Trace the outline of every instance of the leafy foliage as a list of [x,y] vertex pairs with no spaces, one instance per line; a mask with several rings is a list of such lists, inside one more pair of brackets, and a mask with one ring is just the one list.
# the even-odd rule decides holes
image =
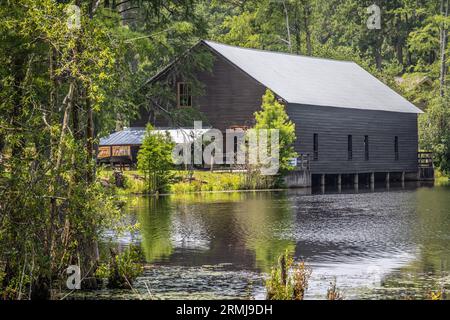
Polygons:
[[291,255],[286,250],[286,253],[280,256],[278,267],[272,269],[270,276],[266,281],[267,297],[268,300],[303,300],[307,289],[312,270],[303,262],[295,264]]
[[165,191],[168,187],[169,180],[173,174],[169,171],[172,167],[172,152],[174,145],[169,135],[154,132],[153,127],[149,124],[138,155],[138,169],[143,173],[146,183],[148,192],[152,193]]
[[263,97],[262,107],[261,105],[262,110],[255,113],[255,117],[256,123],[254,128],[257,130],[262,129],[279,129],[279,151],[280,173],[284,173],[287,171],[293,169],[289,162],[289,160],[298,156],[294,150],[293,144],[296,140],[294,123],[290,121],[283,105],[277,101],[274,94],[268,89]]
[[[167,18],[160,22],[161,15],[167,16],[171,12],[180,12],[179,22],[189,16],[188,3],[142,1],[138,13],[149,24],[132,25],[123,24],[125,14],[109,1],[75,1],[81,8],[80,28],[68,25],[67,1],[44,0],[40,1],[18,0],[13,3],[4,0],[0,5],[0,32],[2,40],[0,47],[0,175],[0,266],[2,277],[0,288],[1,297],[7,299],[41,299],[56,298],[65,281],[67,265],[79,264],[83,277],[82,288],[96,288],[94,272],[99,262],[97,241],[106,228],[111,228],[121,216],[116,202],[106,193],[96,176],[94,146],[96,135],[108,132],[119,122],[124,123],[136,115],[139,107],[147,101],[145,94],[137,89],[159,66],[161,62],[175,46],[170,37],[184,36],[177,44],[184,43],[186,37],[193,29],[170,19],[174,25],[172,33],[150,39],[147,34],[167,26]],[[159,21],[156,30],[152,30],[153,21]]]
[[428,105],[427,112],[420,117],[419,126],[420,124],[420,145],[428,150],[434,151],[435,162],[439,168],[441,168],[442,172],[448,175],[450,174],[450,109],[448,106],[448,98],[439,98],[439,97],[431,100],[430,104]]
[[110,263],[100,265],[96,272],[96,276],[103,279],[108,279],[108,288],[126,288],[131,289],[134,282],[143,272],[142,259],[140,249],[134,246],[132,246],[127,248],[118,255],[113,249]]

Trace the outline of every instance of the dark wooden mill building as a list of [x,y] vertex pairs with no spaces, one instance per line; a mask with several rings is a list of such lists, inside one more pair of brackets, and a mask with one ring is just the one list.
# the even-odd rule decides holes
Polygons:
[[[194,48],[202,47],[210,51],[215,57],[212,71],[199,71],[195,77],[205,85],[204,95],[192,97],[188,82],[181,80],[172,88],[178,95],[176,107],[195,106],[205,115],[212,127],[222,130],[233,127],[248,127],[254,124],[254,112],[260,109],[262,97],[268,88],[285,104],[290,119],[295,122],[297,140],[294,148],[304,158],[309,158],[308,173],[323,183],[329,179],[337,180],[346,179],[356,183],[364,179],[372,182],[376,179],[418,179],[418,114],[423,112],[354,62],[324,59],[236,47],[209,41],[200,41]],[[177,59],[149,81],[157,82],[170,75],[177,63],[182,63],[182,59]],[[149,114],[143,112],[141,118],[132,126],[142,126],[149,121]],[[154,126],[166,125],[163,119],[153,118]]]

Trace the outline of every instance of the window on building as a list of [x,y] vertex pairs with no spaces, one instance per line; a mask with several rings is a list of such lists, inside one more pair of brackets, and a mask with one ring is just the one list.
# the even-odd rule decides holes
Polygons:
[[364,138],[364,144],[365,156],[365,160],[368,161],[369,159],[369,137],[367,134]]
[[394,146],[395,158],[396,161],[399,160],[399,149],[398,140],[398,136],[395,136],[394,142]]
[[348,160],[352,160],[353,158],[353,150],[352,135],[348,135]]
[[314,150],[313,157],[314,160],[318,160],[319,156],[318,150],[319,146],[318,135],[319,134],[315,133],[313,139],[313,146]]
[[192,107],[192,97],[191,88],[189,84],[185,82],[179,82],[177,86],[177,101],[178,107]]

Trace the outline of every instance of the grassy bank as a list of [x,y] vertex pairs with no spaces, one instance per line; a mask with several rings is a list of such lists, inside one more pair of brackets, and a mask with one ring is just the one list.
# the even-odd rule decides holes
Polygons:
[[[168,193],[175,194],[179,194],[196,192],[242,190],[265,189],[270,189],[275,187],[275,178],[268,176],[251,175],[242,173],[198,171],[173,171],[173,177],[170,184],[166,189]],[[113,189],[115,193],[120,195],[139,194],[145,194],[146,190],[143,176],[137,171],[123,171],[125,179],[124,184],[125,188],[118,188],[114,186],[114,173],[110,170],[101,170],[98,174],[104,185]]]

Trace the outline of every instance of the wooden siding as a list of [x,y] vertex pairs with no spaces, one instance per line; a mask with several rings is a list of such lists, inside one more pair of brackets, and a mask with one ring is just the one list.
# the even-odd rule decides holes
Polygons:
[[199,73],[197,77],[206,87],[204,96],[195,99],[196,104],[205,115],[213,127],[222,131],[235,125],[246,126],[253,126],[254,122],[254,112],[260,110],[263,96],[265,92],[266,88],[251,78],[241,70],[225,60],[221,57],[217,57],[215,61],[212,73],[206,72]]
[[[258,83],[244,72],[220,56],[216,56],[212,71],[199,72],[196,76],[198,80],[202,82],[205,87],[205,94],[200,97],[193,97],[194,106],[198,107],[209,121],[209,125],[224,132],[232,126],[238,125],[253,126],[254,122],[254,112],[261,108],[262,98],[265,92],[266,88]],[[150,118],[153,125],[157,127],[168,127],[172,125],[161,115],[155,118],[149,114],[147,110],[141,109],[139,118],[131,123],[131,127],[144,127]],[[174,93],[177,93],[177,87],[173,86]]]
[[[291,120],[295,122],[297,139],[295,146],[296,152],[313,154],[313,141],[314,133],[318,133],[319,145],[319,157],[317,161],[311,161],[311,170],[313,174],[323,173],[334,174],[341,173],[394,172],[398,171],[417,172],[418,168],[417,161],[418,140],[417,127],[417,114],[377,111],[372,111],[327,107],[298,105],[288,105],[287,111]],[[348,135],[353,135],[353,160],[348,160]],[[365,162],[364,136],[369,135],[369,160]],[[399,160],[395,161],[395,135],[399,140]]]

